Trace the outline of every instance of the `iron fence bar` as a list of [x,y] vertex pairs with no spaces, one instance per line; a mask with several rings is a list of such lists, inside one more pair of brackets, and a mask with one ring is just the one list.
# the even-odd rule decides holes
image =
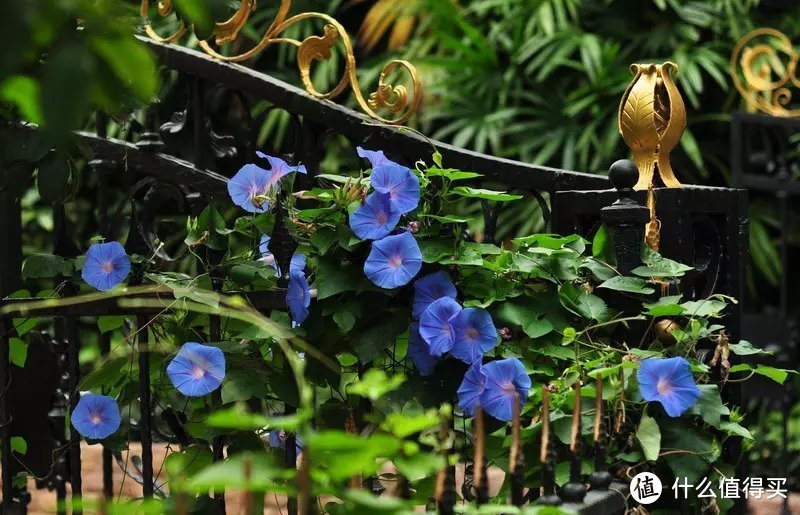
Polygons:
[[[79,400],[80,360],[79,362],[80,344],[74,318],[66,317],[60,321],[63,326],[63,333],[67,343],[67,359],[69,379],[69,388],[70,396],[69,409],[70,416],[74,412]],[[69,445],[69,460],[72,513],[78,515],[83,512],[80,506],[82,494],[81,457],[81,438],[75,427],[71,426]]]
[[139,374],[140,418],[140,438],[142,449],[142,481],[143,497],[152,498],[154,490],[152,442],[152,411],[150,383],[149,331],[147,317],[139,316],[137,320],[137,343]]
[[11,464],[11,455],[10,414],[8,410],[8,403],[7,394],[10,384],[10,365],[9,356],[11,319],[1,318],[0,323],[0,368],[0,414],[0,452],[2,452],[2,513],[12,513],[13,507],[12,492],[13,480]]

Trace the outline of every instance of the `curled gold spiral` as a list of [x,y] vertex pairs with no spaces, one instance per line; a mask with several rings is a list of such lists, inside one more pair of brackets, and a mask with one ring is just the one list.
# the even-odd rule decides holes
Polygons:
[[771,115],[785,117],[800,116],[800,109],[791,109],[792,92],[789,86],[800,87],[800,80],[797,76],[797,67],[800,56],[795,50],[789,38],[779,30],[768,28],[759,28],[743,36],[737,43],[731,55],[730,68],[733,83],[751,109],[759,110]]
[[[206,41],[199,41],[200,48],[210,56],[224,62],[242,62],[256,56],[269,46],[278,43],[289,44],[297,47],[297,63],[301,81],[307,93],[316,98],[327,100],[337,97],[349,87],[362,110],[372,118],[387,124],[403,124],[417,111],[422,99],[420,79],[416,69],[410,62],[403,60],[392,60],[383,67],[376,90],[366,99],[361,91],[356,74],[356,62],[351,41],[344,27],[336,20],[327,14],[312,12],[302,13],[289,17],[292,0],[282,0],[277,15],[256,45],[247,51],[232,55],[223,55]],[[345,68],[339,82],[329,92],[319,92],[311,80],[311,70],[314,62],[333,59],[333,49],[339,43],[344,49]],[[226,22],[216,23],[213,35],[217,46],[235,41],[252,13],[256,8],[256,0],[242,0],[240,8]],[[310,36],[301,41],[279,36],[289,27],[308,19],[316,19],[325,22],[322,35]],[[182,37],[186,30],[183,21],[177,32],[165,38],[159,36],[148,21],[144,26],[147,35],[154,40],[165,43],[173,43]],[[411,96],[406,85],[394,85],[387,82],[387,75],[396,70],[405,72],[411,80]],[[172,14],[172,0],[159,0],[158,11],[162,17]],[[142,0],[141,14],[146,20],[149,12],[149,0]],[[377,113],[383,108],[391,113],[393,117],[386,118]]]

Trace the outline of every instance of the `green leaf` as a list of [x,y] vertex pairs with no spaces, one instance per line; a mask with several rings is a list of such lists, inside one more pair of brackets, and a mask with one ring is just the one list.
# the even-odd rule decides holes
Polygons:
[[252,398],[265,398],[268,392],[268,378],[263,376],[256,370],[249,368],[238,368],[234,371],[230,371],[227,375],[221,390],[221,395],[223,403],[246,401]]
[[701,394],[696,403],[688,412],[694,415],[700,415],[706,423],[716,428],[720,428],[721,416],[730,414],[730,410],[723,403],[717,385],[709,384],[697,385],[700,390]]
[[418,241],[422,257],[423,263],[436,263],[444,259],[451,259],[456,251],[453,242],[448,240],[434,240],[427,239]]
[[563,306],[568,310],[582,317],[600,322],[608,321],[613,316],[613,312],[605,303],[602,299],[581,289],[570,283],[564,283],[559,289],[559,298]]
[[348,385],[346,389],[349,394],[366,397],[374,401],[382,397],[388,393],[397,389],[407,378],[402,374],[398,374],[388,377],[382,369],[371,368],[364,374],[362,378]]
[[131,362],[131,359],[127,357],[115,357],[106,360],[96,369],[84,377],[80,383],[79,390],[88,390],[99,389],[103,387],[110,387],[114,385],[123,377],[128,377],[128,370],[136,366],[136,364]]
[[720,429],[732,435],[737,435],[747,439],[753,440],[754,438],[750,431],[739,424],[735,422],[729,421],[722,421],[720,425]]
[[748,341],[744,340],[740,340],[740,342],[736,344],[730,344],[729,348],[734,354],[739,355],[766,354],[772,354],[772,352],[761,349],[755,347]]
[[354,266],[342,263],[339,259],[327,258],[320,258],[318,262],[317,283],[317,299],[322,300],[346,291],[354,291],[360,288],[364,281],[363,271]]
[[149,103],[157,93],[158,84],[160,75],[158,72],[154,56],[146,47],[131,35],[111,37],[96,37],[92,39],[91,44],[94,49],[105,61],[120,81],[129,88],[132,93],[142,102]]
[[272,454],[246,452],[238,454],[223,461],[214,463],[195,474],[185,485],[186,490],[196,493],[206,494],[211,490],[217,489],[221,490],[228,489],[245,490],[253,492],[262,492],[271,491],[276,488],[275,480],[292,476],[295,472],[286,469],[278,463]]
[[444,177],[452,181],[471,179],[483,176],[480,173],[466,172],[455,169],[442,169],[440,165],[437,167],[431,167],[426,170],[425,175],[429,177],[433,177],[437,176]]
[[369,363],[395,342],[398,336],[404,333],[408,328],[407,312],[405,313],[398,313],[392,316],[385,317],[379,322],[364,329],[359,330],[353,344],[357,355],[362,363]]
[[682,296],[680,295],[679,295],[661,297],[656,303],[644,303],[643,305],[646,309],[645,314],[652,316],[674,316],[682,314],[684,312],[684,308],[678,304]]
[[68,197],[70,188],[69,187],[72,166],[67,156],[61,153],[53,151],[46,156],[39,164],[38,168],[37,183],[39,194],[43,201],[50,204],[54,204],[62,202]]
[[605,288],[617,291],[648,295],[655,293],[655,289],[647,285],[646,281],[640,278],[616,276],[599,285],[598,288]]
[[97,324],[99,329],[101,333],[106,333],[118,329],[124,325],[126,318],[123,316],[102,316],[97,319]]
[[9,104],[16,105],[24,120],[30,122],[37,124],[41,124],[43,120],[40,104],[40,89],[39,82],[27,75],[15,75],[8,78],[0,84],[0,100]]
[[10,439],[10,443],[12,451],[22,455],[27,455],[28,446],[26,441],[23,437],[17,436],[12,436]]
[[657,277],[661,278],[668,277],[680,277],[693,268],[663,257],[645,245],[643,248],[643,261],[646,265],[638,267],[631,272],[634,274],[643,277]]
[[452,192],[453,194],[467,198],[475,198],[503,202],[515,201],[523,198],[523,195],[515,195],[504,192],[460,186],[453,189]]
[[726,307],[727,303],[722,301],[711,299],[704,299],[697,301],[688,301],[681,304],[681,306],[684,310],[684,316],[693,317],[700,317],[719,316]]
[[649,461],[656,461],[659,457],[661,446],[661,433],[658,425],[655,419],[644,413],[636,433],[636,437],[640,444],[645,458]]
[[603,259],[610,250],[610,239],[605,225],[601,225],[594,237],[592,241],[592,257]]
[[205,424],[210,427],[231,430],[257,430],[269,426],[270,422],[268,418],[262,414],[248,411],[242,404],[238,403],[229,408],[215,411],[205,420]]
[[762,375],[780,384],[783,384],[788,376],[789,373],[794,371],[767,366],[759,364],[754,371],[757,374]]
[[167,475],[171,480],[182,479],[189,479],[196,475],[198,472],[211,465],[213,461],[213,453],[206,445],[192,445],[181,451],[169,453],[165,460],[164,465]]
[[383,429],[402,439],[414,434],[435,426],[439,423],[440,419],[435,409],[431,409],[423,413],[417,413],[407,414],[403,412],[394,412],[389,414],[381,425]]
[[187,221],[187,235],[184,241],[186,245],[191,247],[203,244],[214,250],[225,250],[228,246],[228,236],[225,235],[226,229],[225,219],[213,204],[209,204],[197,218],[189,217]]
[[67,276],[71,275],[74,269],[72,262],[64,258],[50,254],[31,254],[25,261],[22,268],[22,275],[23,279],[38,278],[51,278],[59,276]]
[[401,474],[408,480],[413,482],[433,475],[445,465],[444,459],[441,455],[432,453],[419,453],[411,457],[398,457],[393,459],[393,463]]
[[27,356],[28,347],[27,343],[19,338],[13,338],[9,339],[9,357],[12,363],[18,367],[24,368]]
[[469,218],[458,217],[450,215],[444,216],[435,215],[429,214],[423,214],[418,216],[421,218],[429,218],[439,222],[443,224],[454,223],[465,223],[469,222]]

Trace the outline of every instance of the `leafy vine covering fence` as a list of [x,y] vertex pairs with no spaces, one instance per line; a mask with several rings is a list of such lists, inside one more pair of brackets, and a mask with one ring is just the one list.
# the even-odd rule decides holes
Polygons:
[[[645,470],[698,483],[705,478],[720,488],[738,463],[740,439],[750,437],[735,406],[737,381],[755,373],[783,381],[786,371],[741,363],[735,358],[760,352],[739,338],[736,306],[747,231],[742,191],[691,186],[633,191],[639,175],[632,161],[618,161],[604,177],[526,165],[461,150],[391,127],[367,124],[364,117],[258,73],[167,44],[145,41],[185,93],[187,109],[171,114],[151,105],[140,131],[95,115],[96,134],[77,133],[88,178],[71,205],[59,202],[52,209],[55,237],[52,254],[24,254],[19,207],[0,223],[7,244],[3,250],[1,383],[7,386],[0,400],[4,513],[25,512],[25,479],[31,475],[74,509],[225,512],[225,490],[245,490],[245,512],[263,510],[264,493],[286,495],[290,512],[408,512],[423,504],[446,514],[491,503],[501,512],[553,511],[555,506],[591,513],[621,512],[634,503],[626,494],[630,478]],[[279,157],[255,147],[249,114],[253,101],[267,102],[292,114],[295,148]],[[81,439],[104,447],[104,501],[81,503]],[[565,237],[551,234],[513,235],[503,227],[505,206],[521,202]],[[110,469],[133,440],[141,441],[142,457],[118,460],[141,485],[144,501],[115,499]],[[50,147],[38,145],[41,130],[19,125],[4,128],[4,137],[21,143],[16,162],[45,167]],[[352,173],[326,173],[323,157],[334,146],[332,132],[350,139]],[[661,255],[642,243],[657,198]],[[162,473],[153,469],[153,439],[175,445]],[[506,472],[500,487],[487,478],[498,469]],[[686,503],[709,509],[708,499],[686,499]],[[101,356],[83,360],[96,341]],[[375,497],[390,482],[396,495]],[[713,507],[743,509],[719,498]],[[465,215],[474,204],[482,205],[478,216]],[[129,141],[108,137],[111,129]]]

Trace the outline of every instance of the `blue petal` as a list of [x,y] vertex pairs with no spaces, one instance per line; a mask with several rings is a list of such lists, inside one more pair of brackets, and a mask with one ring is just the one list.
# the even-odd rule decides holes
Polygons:
[[120,243],[113,241],[106,243],[99,243],[91,245],[87,252],[82,272],[82,278],[88,284],[101,291],[108,291],[122,282],[129,275],[131,268],[130,260],[123,247]]
[[192,397],[202,396],[212,392],[219,388],[225,376],[226,368],[226,362],[223,352],[217,347],[204,345],[194,342],[187,342],[181,348],[177,354],[170,362],[167,368],[167,374],[174,387],[185,395]]
[[234,204],[249,212],[260,213],[266,212],[269,208],[268,203],[264,200],[257,203],[253,203],[256,196],[261,197],[268,194],[270,187],[270,181],[271,177],[270,173],[254,164],[246,164],[230,179],[227,186],[229,194]]
[[466,308],[451,321],[454,332],[454,343],[450,353],[455,357],[469,364],[480,358],[487,352],[496,346],[499,338],[491,316],[486,310],[478,308]]
[[375,168],[370,178],[372,187],[377,191],[383,193],[388,193],[390,196],[392,208],[399,213],[406,213],[415,209],[418,205],[420,197],[420,182],[416,175],[408,168],[392,162],[388,162]]
[[289,307],[294,322],[299,325],[306,319],[309,313],[308,308],[310,304],[310,288],[304,274],[298,271],[290,272],[290,278],[286,296],[286,302]]
[[512,419],[513,415],[514,393],[519,394],[520,405],[524,404],[528,399],[531,381],[525,370],[524,364],[517,358],[508,358],[490,362],[483,366],[483,372],[486,377],[485,389],[480,398],[481,405],[487,413],[501,421],[508,421]]
[[352,213],[349,218],[349,222],[351,229],[355,235],[361,239],[368,239],[375,240],[380,239],[388,235],[397,224],[401,214],[392,210],[390,198],[389,194],[374,192],[366,198],[364,203]]
[[272,262],[268,265],[275,270],[277,275],[280,275],[280,273],[278,265],[274,258],[273,254],[269,250],[269,244],[271,240],[270,236],[265,234],[261,236],[259,243],[259,251],[263,258],[272,258]]
[[438,271],[420,278],[414,282],[415,292],[412,314],[413,317],[418,318],[427,308],[431,303],[443,297],[457,298],[457,291],[446,271]]
[[305,174],[308,173],[304,165],[292,166],[287,163],[283,159],[265,154],[259,151],[255,151],[258,157],[265,159],[270,163],[270,167],[268,184],[269,188],[276,187],[282,177],[294,172]]
[[376,151],[366,150],[359,146],[357,150],[359,157],[367,159],[370,161],[372,168],[390,161],[386,157],[383,151],[379,150]]
[[408,349],[407,354],[409,358],[413,361],[421,376],[428,376],[432,374],[436,364],[441,360],[431,355],[430,348],[420,335],[418,322],[412,322],[409,329]]
[[467,371],[461,384],[457,391],[458,400],[458,404],[462,411],[469,416],[473,416],[476,404],[484,391],[486,378],[480,361],[476,361]]
[[[700,391],[697,387],[688,361],[682,357],[672,358],[651,358],[643,360],[640,364],[637,376],[640,392],[644,400],[660,402],[669,416],[678,418],[695,404],[700,395]],[[664,393],[659,391],[659,384],[665,385]]]
[[80,399],[75,409],[71,415],[71,421],[77,432],[88,439],[99,440],[106,438],[112,434],[119,428],[121,421],[121,415],[116,401],[108,396],[93,394],[83,394]]
[[305,269],[306,265],[306,257],[304,253],[295,252],[292,257],[290,263],[290,274],[297,272],[303,273]]
[[378,286],[387,289],[392,289],[409,283],[419,271],[422,265],[422,254],[416,241],[411,233],[403,232],[403,233],[386,237],[380,240],[373,242],[371,251],[364,265],[364,272],[368,279]]
[[453,299],[449,297],[444,297],[431,303],[421,316],[419,327],[420,334],[424,340],[429,345],[431,355],[436,356],[440,356],[452,349],[455,337],[452,325],[452,321],[462,310],[461,306]]

